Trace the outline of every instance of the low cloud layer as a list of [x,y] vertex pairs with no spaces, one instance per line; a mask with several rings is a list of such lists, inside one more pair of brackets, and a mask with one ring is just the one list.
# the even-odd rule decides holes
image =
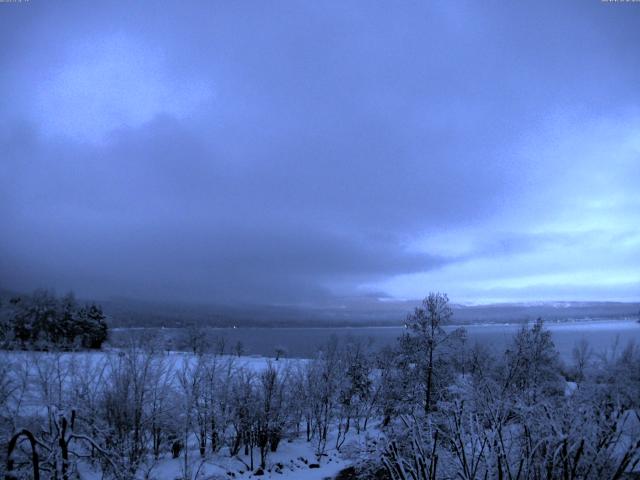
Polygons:
[[640,59],[632,46],[640,43],[640,10],[635,5],[579,2],[521,4],[457,2],[376,6],[365,2],[345,3],[281,2],[276,5],[224,3],[53,3],[30,2],[0,6],[0,40],[9,47],[0,52],[0,89],[0,168],[0,287],[20,290],[46,286],[98,297],[122,295],[140,298],[224,303],[337,304],[354,296],[417,299],[430,290],[446,290],[455,301],[471,301],[640,299],[640,89]]

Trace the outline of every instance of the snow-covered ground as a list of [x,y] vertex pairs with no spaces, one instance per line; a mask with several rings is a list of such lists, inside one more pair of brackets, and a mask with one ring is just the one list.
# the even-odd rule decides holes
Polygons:
[[[140,476],[152,480],[173,480],[178,478],[207,479],[245,479],[254,478],[292,480],[320,480],[334,478],[339,472],[352,464],[354,454],[364,448],[368,442],[375,438],[375,434],[363,432],[359,435],[353,434],[338,452],[335,448],[327,448],[326,454],[319,462],[314,452],[314,442],[307,442],[302,438],[283,442],[275,453],[270,453],[264,470],[260,469],[258,454],[254,453],[254,469],[250,469],[250,457],[242,454],[235,457],[230,457],[224,454],[208,455],[205,460],[201,460],[196,448],[192,445],[189,452],[189,461],[190,475],[185,476],[185,463],[182,454],[179,459],[163,458],[143,469]],[[100,478],[85,464],[81,471],[82,478],[88,480]],[[334,438],[329,438],[330,445]]]
[[[281,441],[277,451],[269,454],[264,469],[259,468],[260,458],[258,447],[253,449],[253,469],[250,455],[245,455],[243,449],[237,456],[230,456],[226,445],[216,454],[207,451],[205,458],[201,459],[195,437],[190,438],[188,449],[188,460],[185,465],[184,448],[178,459],[171,458],[170,452],[165,451],[159,460],[152,460],[141,468],[136,477],[144,480],[207,479],[233,479],[266,478],[313,480],[332,478],[351,464],[358,453],[369,446],[379,435],[374,429],[357,434],[353,428],[339,451],[335,447],[335,432],[329,434],[325,452],[319,459],[317,455],[317,440],[306,441],[304,432],[297,436],[290,431]],[[71,383],[73,374],[55,379],[50,378],[54,370],[58,372],[68,370],[91,372],[112,368],[110,361],[117,360],[121,354],[118,350],[74,352],[40,352],[6,351],[0,352],[0,361],[15,363],[14,374],[26,380],[26,388],[16,409],[23,418],[47,415],[40,378],[61,382],[63,391],[67,382]],[[302,359],[280,359],[252,356],[215,356],[216,361],[223,363],[233,362],[234,368],[242,368],[259,374],[271,365],[278,369],[295,368],[309,361]],[[161,357],[172,372],[174,387],[178,386],[179,371],[194,366],[197,358],[194,354],[182,352],[162,352]],[[94,469],[87,463],[79,462],[78,466],[81,480],[96,480],[102,478],[100,472]],[[47,365],[53,369],[48,372]],[[26,368],[22,370],[18,366]]]

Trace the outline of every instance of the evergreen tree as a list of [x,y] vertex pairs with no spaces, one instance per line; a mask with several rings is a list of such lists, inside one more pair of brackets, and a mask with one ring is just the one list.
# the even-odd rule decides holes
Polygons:
[[29,296],[15,297],[10,300],[8,307],[2,309],[2,318],[0,322],[0,338],[6,342],[16,343],[23,347],[46,349],[53,345],[63,348],[69,348],[73,346],[88,348],[100,348],[107,337],[108,329],[101,307],[97,305],[79,306],[72,292],[58,299],[51,292],[40,290]]

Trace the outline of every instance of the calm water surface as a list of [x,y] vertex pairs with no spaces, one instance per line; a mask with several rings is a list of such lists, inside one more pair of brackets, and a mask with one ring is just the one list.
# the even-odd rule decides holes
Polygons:
[[[333,334],[339,338],[354,337],[371,342],[374,348],[392,344],[406,330],[402,327],[359,327],[313,328],[211,328],[211,336],[224,338],[228,351],[239,341],[242,342],[246,354],[273,356],[276,348],[281,347],[285,349],[288,357],[311,357]],[[609,320],[605,321],[583,321],[544,324],[552,333],[553,340],[561,356],[566,360],[570,360],[573,347],[582,339],[586,339],[596,354],[609,351],[617,344],[619,349],[623,348],[630,340],[640,344],[640,323],[633,320]],[[469,344],[479,343],[486,345],[502,352],[521,326],[508,324],[466,325]],[[134,329],[117,329],[113,333],[116,341],[132,333]],[[163,334],[169,338],[181,334],[179,329],[162,329]]]

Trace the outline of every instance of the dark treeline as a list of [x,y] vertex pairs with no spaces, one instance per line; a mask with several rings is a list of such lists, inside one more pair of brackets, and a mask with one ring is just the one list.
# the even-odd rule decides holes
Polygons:
[[[521,328],[504,352],[494,352],[467,343],[464,329],[443,330],[452,314],[446,295],[432,294],[407,318],[408,332],[391,348],[373,352],[363,341],[331,339],[313,360],[270,360],[259,368],[245,363],[236,347],[193,340],[193,353],[169,353],[149,339],[122,350],[100,353],[6,352],[0,372],[0,434],[8,449],[3,474],[10,478],[30,478],[35,468],[48,478],[71,480],[82,462],[109,479],[154,478],[151,473],[160,460],[173,458],[181,464],[181,479],[194,479],[206,460],[217,456],[238,457],[245,465],[244,470],[279,469],[268,460],[284,441],[310,442],[321,464],[328,449],[342,450],[354,436],[375,438],[359,451],[351,473],[356,478],[387,478],[395,480],[470,479],[627,479],[640,462],[640,349],[633,344],[596,357],[585,342],[576,344],[572,364],[561,364],[551,337],[541,320]],[[27,408],[20,400],[27,394],[38,399],[40,409]]]
[[39,290],[30,295],[14,296],[0,302],[0,343],[3,348],[42,349],[56,348],[73,349],[82,348],[99,349],[107,337],[108,329],[101,307],[95,304],[79,304],[71,293],[59,298],[47,290]]

